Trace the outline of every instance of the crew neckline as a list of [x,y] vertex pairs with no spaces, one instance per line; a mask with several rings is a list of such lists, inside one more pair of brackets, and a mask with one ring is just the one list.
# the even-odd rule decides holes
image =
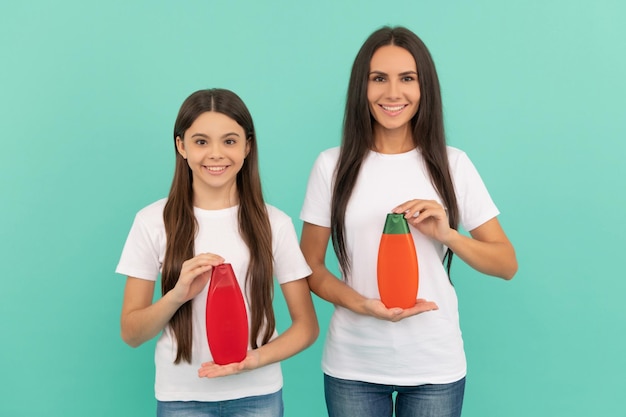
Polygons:
[[237,205],[226,208],[220,209],[204,209],[194,206],[194,214],[199,215],[205,217],[225,217],[230,215],[234,212],[236,213],[239,207],[239,203]]
[[413,155],[417,152],[419,152],[418,148],[414,148],[410,150],[402,153],[396,153],[392,154],[382,153],[372,150],[369,151],[369,155],[372,156],[388,159],[396,159],[408,157]]

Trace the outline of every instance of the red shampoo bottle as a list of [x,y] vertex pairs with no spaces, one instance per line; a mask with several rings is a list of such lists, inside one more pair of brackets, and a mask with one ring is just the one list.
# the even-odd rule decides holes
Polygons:
[[206,330],[209,348],[216,364],[223,365],[244,360],[247,354],[248,342],[248,320],[243,296],[233,270],[231,264],[225,263],[213,267],[206,303]]

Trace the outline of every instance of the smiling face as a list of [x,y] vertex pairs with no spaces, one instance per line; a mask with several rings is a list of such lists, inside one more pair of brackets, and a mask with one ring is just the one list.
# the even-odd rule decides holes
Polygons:
[[178,151],[186,160],[192,172],[194,197],[194,205],[203,208],[225,208],[238,203],[236,181],[237,175],[243,165],[249,149],[249,144],[244,130],[236,121],[221,113],[211,111],[200,114],[185,132],[182,138],[180,136],[175,139]]
[[420,91],[416,63],[410,52],[403,48],[393,45],[387,45],[376,50],[371,59],[368,79],[367,94],[370,112],[374,120],[374,132],[376,136],[382,133],[386,135],[393,134],[399,134],[406,138],[411,138],[411,128],[410,121],[417,112],[420,100]]

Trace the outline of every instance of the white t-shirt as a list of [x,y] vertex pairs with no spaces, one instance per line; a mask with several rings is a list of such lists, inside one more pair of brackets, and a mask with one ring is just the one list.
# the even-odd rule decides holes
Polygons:
[[[203,362],[212,361],[205,330],[205,319],[207,287],[192,300],[193,320],[192,363],[182,362],[174,365],[177,349],[176,340],[169,326],[164,329],[156,344],[155,359],[156,370],[155,397],[161,401],[218,401],[274,393],[282,387],[282,376],[280,364],[276,363],[254,370],[235,375],[211,379],[198,377],[197,372]],[[127,276],[156,281],[160,273],[165,253],[166,241],[163,213],[166,199],[162,199],[146,207],[137,213],[123,250],[116,272]],[[195,253],[212,253],[220,255],[231,265],[243,291],[250,252],[238,233],[238,206],[220,210],[210,210],[194,209],[199,228],[195,242]],[[279,284],[301,279],[312,273],[300,250],[293,223],[287,215],[273,206],[267,205],[272,231],[272,243],[274,262],[274,274]],[[248,314],[250,319],[248,297],[244,297]],[[272,338],[277,336],[276,331]]]
[[[410,226],[418,257],[419,269],[419,282],[418,297],[436,302],[440,310],[417,315],[394,323],[355,313],[342,307],[336,307],[329,326],[322,363],[323,371],[331,376],[344,379],[394,385],[417,385],[429,383],[452,383],[465,376],[466,364],[459,324],[457,296],[442,264],[446,248],[440,243],[426,237]],[[371,151],[365,158],[346,211],[345,220],[346,249],[351,262],[351,273],[347,278],[347,284],[366,297],[379,299],[376,273],[378,248],[387,213],[400,204],[412,199],[441,200],[432,184],[420,151],[413,150],[402,154],[382,154]],[[469,232],[499,214],[478,173],[465,153],[455,148],[448,147],[448,156],[460,212],[460,225]],[[314,165],[309,180],[304,204],[300,216],[303,221],[329,228],[332,188],[340,148],[332,148],[320,154]]]

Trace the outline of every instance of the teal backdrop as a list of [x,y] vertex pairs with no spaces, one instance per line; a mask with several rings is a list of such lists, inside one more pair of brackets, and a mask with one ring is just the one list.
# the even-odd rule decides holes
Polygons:
[[[283,1],[29,1],[0,4],[0,129],[3,137],[0,158],[0,295],[0,417],[155,416],[153,341],[133,350],[122,342],[118,324],[125,278],[113,273],[136,210],[167,195],[174,166],[172,130],[177,110],[186,96],[200,88],[223,87],[236,91],[249,106],[257,127],[266,200],[289,213],[300,232],[299,213],[311,164],[321,150],[338,145],[350,66],[360,45],[371,32],[384,24],[405,25],[421,36],[432,52],[440,75],[449,143],[468,152],[502,212],[500,219],[517,250],[520,271],[511,283],[481,275],[456,260],[453,268],[469,365],[464,417],[589,416],[626,416],[623,405],[626,341],[626,281],[623,270],[626,156],[626,3],[616,0],[444,1],[400,0],[392,2],[347,0]],[[320,358],[332,306],[316,298],[322,333],[312,348],[284,362],[286,417],[325,416]],[[275,297],[280,330],[289,324],[283,299]]]

